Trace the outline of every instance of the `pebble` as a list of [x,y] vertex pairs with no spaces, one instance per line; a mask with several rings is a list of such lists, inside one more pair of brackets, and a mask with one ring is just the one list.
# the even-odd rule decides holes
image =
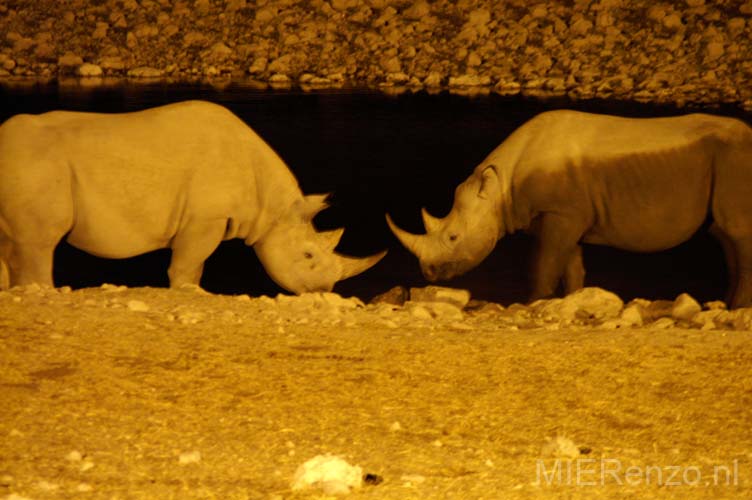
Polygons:
[[202,458],[200,451],[192,451],[188,452],[184,452],[179,455],[178,460],[179,465],[185,465],[194,464],[200,462]]
[[128,300],[127,305],[128,309],[135,312],[146,312],[150,309],[147,304],[140,300]]

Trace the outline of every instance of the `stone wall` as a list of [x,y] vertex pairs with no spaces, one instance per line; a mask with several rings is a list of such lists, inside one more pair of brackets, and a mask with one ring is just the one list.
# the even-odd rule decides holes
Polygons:
[[480,88],[486,91],[567,94],[577,98],[608,97],[666,102],[737,103],[752,109],[752,0],[675,0],[667,3],[650,0],[495,0],[6,0],[0,3],[0,81],[19,77],[110,76],[136,78],[247,78],[273,86],[335,87],[343,85],[394,88]]

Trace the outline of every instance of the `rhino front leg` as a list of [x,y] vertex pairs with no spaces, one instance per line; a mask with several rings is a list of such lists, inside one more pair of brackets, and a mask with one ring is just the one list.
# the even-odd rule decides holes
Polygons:
[[28,243],[10,242],[5,245],[6,251],[4,252],[7,256],[5,260],[7,267],[9,287],[31,284],[34,283],[45,286],[53,286],[53,257],[56,244],[44,243]]
[[582,249],[580,245],[576,245],[570,256],[566,265],[564,276],[564,291],[567,295],[584,287],[585,270],[582,255]]
[[578,243],[583,233],[583,227],[575,221],[557,214],[543,213],[536,226],[537,250],[533,266],[533,288],[531,296],[531,301],[553,296],[561,280],[565,278],[565,286],[567,292],[581,288],[584,281],[584,268],[582,264],[581,250]]
[[214,220],[210,221],[189,222],[176,234],[171,243],[172,254],[168,274],[171,289],[186,284],[199,285],[203,270],[205,260],[214,252],[223,238],[226,227],[226,220]]

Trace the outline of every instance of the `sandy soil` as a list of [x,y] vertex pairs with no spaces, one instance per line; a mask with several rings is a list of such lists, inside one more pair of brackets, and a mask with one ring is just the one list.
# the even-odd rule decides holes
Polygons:
[[212,295],[199,290],[109,287],[85,289],[15,289],[0,293],[0,499],[105,498],[267,498],[323,498],[321,491],[292,492],[289,483],[297,467],[318,454],[333,453],[384,481],[352,492],[351,498],[405,499],[462,498],[752,498],[752,332],[684,330],[510,329],[492,312],[467,313],[461,320],[418,320],[384,305],[357,306],[354,300],[328,303],[303,299]]

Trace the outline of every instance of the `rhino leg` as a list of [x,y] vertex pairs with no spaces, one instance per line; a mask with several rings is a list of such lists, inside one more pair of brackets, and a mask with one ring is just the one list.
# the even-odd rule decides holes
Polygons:
[[710,232],[719,242],[723,250],[726,262],[728,281],[728,287],[725,299],[727,304],[731,304],[737,289],[739,275],[736,248],[733,241],[721,228],[718,224],[713,223],[710,228]]
[[728,305],[733,308],[752,306],[752,237],[748,237],[743,239],[735,240],[734,245],[736,260],[736,269],[735,286],[731,294],[731,298]]
[[35,283],[40,285],[53,286],[53,257],[56,244],[42,243],[24,243],[12,242],[8,245],[7,260],[3,259],[7,265],[9,286],[17,286]]
[[223,238],[226,228],[226,220],[213,220],[211,221],[192,221],[184,225],[173,239],[170,245],[172,252],[168,273],[171,288],[175,288],[185,284],[199,285],[203,270],[205,260],[214,252]]
[[585,270],[582,255],[582,249],[580,245],[576,245],[574,250],[570,256],[565,268],[564,279],[564,291],[567,295],[584,287]]
[[543,213],[537,223],[535,229],[538,247],[533,265],[533,288],[530,300],[535,300],[553,296],[560,282],[564,277],[567,291],[574,290],[581,287],[584,280],[584,268],[582,263],[581,250],[578,244],[584,231],[582,225],[573,219],[550,213]]

